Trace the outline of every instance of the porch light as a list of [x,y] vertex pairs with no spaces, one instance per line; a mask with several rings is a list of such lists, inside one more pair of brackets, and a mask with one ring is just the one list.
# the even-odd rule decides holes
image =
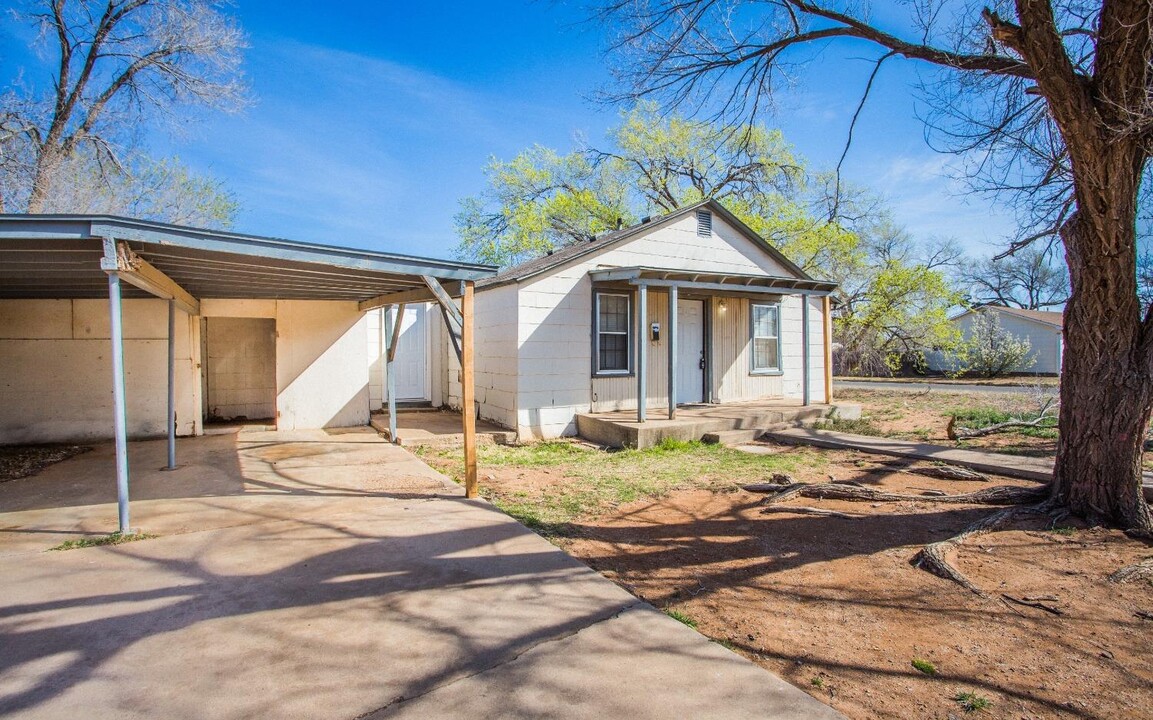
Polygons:
[[721,312],[724,312],[727,308],[727,300],[723,297],[719,299],[718,307]]

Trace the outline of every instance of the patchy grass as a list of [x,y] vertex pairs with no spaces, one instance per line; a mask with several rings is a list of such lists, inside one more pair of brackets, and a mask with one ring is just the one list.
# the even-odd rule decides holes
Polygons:
[[157,535],[141,533],[122,534],[118,531],[107,535],[70,540],[48,549],[51,551],[60,551],[110,545],[116,545],[143,540],[156,538]]
[[[693,629],[697,629],[697,622],[687,615],[673,608],[666,608],[664,611],[666,615]],[[729,649],[733,649],[731,646]]]
[[837,417],[817,421],[813,424],[813,428],[819,430],[827,430],[861,435],[876,436],[881,436],[885,434],[871,417],[866,416],[858,419],[845,419]]
[[971,712],[988,709],[992,706],[992,702],[986,698],[971,692],[960,692],[955,695],[953,699],[957,702],[966,713]]
[[915,669],[924,674],[930,676],[934,676],[938,675],[938,670],[932,662],[919,658],[914,658],[911,662],[911,664]]
[[[980,428],[1014,420],[1031,421],[1039,417],[1037,412],[1021,412],[1013,413],[992,407],[976,407],[972,408],[954,410],[949,413],[959,426],[970,428]],[[1008,436],[1014,435],[1053,440],[1057,439],[1056,417],[1052,417],[1052,422],[1044,426],[1017,428],[1002,434]]]
[[[604,451],[569,441],[542,442],[520,446],[485,445],[478,448],[478,462],[482,472],[502,476],[529,474],[546,476],[552,480],[511,486],[486,479],[481,483],[484,496],[505,512],[537,532],[547,536],[566,536],[570,522],[598,516],[616,507],[642,499],[660,499],[677,490],[704,488],[721,491],[734,490],[743,484],[769,481],[775,473],[794,473],[801,467],[823,467],[828,461],[819,451],[807,449],[776,455],[754,455],[719,445],[667,440],[656,447],[643,450]],[[425,459],[446,473],[459,472],[459,449],[423,450]]]

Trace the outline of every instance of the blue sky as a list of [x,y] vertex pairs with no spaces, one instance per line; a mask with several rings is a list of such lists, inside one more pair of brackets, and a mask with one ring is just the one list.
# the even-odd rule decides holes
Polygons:
[[[245,67],[254,102],[236,115],[209,115],[177,136],[157,135],[153,144],[199,170],[224,179],[242,206],[236,231],[430,256],[449,256],[456,243],[452,221],[459,199],[483,189],[483,168],[490,156],[507,159],[534,142],[569,151],[579,134],[598,142],[617,118],[618,110],[588,100],[611,80],[603,53],[611,29],[585,22],[580,5],[521,1],[414,3],[390,1],[329,4],[291,0],[277,2],[238,0],[235,11],[250,38]],[[952,236],[977,253],[986,254],[1012,227],[1008,217],[945,176],[950,159],[925,145],[910,86],[916,79],[915,67],[892,60],[883,71],[862,117],[844,172],[848,178],[886,194],[897,218],[917,236]],[[841,152],[850,117],[876,52],[863,47],[825,49],[794,90],[779,99],[777,115],[769,123],[780,127],[797,151],[817,166],[832,166]],[[28,79],[47,72],[25,56]],[[0,58],[11,73],[13,56]],[[5,45],[20,40],[8,34]]]

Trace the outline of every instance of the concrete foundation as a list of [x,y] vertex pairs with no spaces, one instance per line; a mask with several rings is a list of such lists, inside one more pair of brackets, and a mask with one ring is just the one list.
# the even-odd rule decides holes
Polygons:
[[578,431],[580,436],[592,442],[609,447],[648,448],[659,444],[664,440],[693,441],[702,440],[706,435],[736,430],[754,430],[754,436],[769,430],[808,424],[831,415],[839,409],[832,405],[814,405],[804,406],[799,403],[784,400],[769,402],[687,406],[678,408],[676,420],[667,420],[667,409],[657,408],[649,410],[649,419],[644,423],[637,423],[635,412],[622,412],[583,414],[577,416]]

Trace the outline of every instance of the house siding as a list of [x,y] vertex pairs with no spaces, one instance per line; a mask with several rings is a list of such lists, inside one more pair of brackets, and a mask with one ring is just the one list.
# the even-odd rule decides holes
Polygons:
[[[717,273],[791,276],[791,272],[715,214],[711,238],[697,237],[695,216],[689,216],[646,235],[600,251],[526,281],[479,292],[480,299],[515,288],[517,318],[515,400],[515,428],[522,440],[576,435],[576,413],[636,409],[636,376],[592,376],[593,285],[588,272],[597,268],[639,266]],[[720,402],[801,395],[801,298],[789,296],[782,299],[782,358],[784,374],[756,377],[749,372],[748,299],[730,298],[728,314],[721,314],[712,303],[713,399]],[[668,293],[649,288],[645,329],[648,408],[667,407]],[[812,398],[815,403],[823,400],[823,320],[820,298],[811,301]],[[494,353],[486,346],[508,344],[507,336],[478,334],[478,352]],[[662,324],[661,340],[649,340],[648,328],[653,321]],[[477,324],[490,321],[484,316],[502,305],[477,307]],[[513,317],[507,303],[500,312]]]

